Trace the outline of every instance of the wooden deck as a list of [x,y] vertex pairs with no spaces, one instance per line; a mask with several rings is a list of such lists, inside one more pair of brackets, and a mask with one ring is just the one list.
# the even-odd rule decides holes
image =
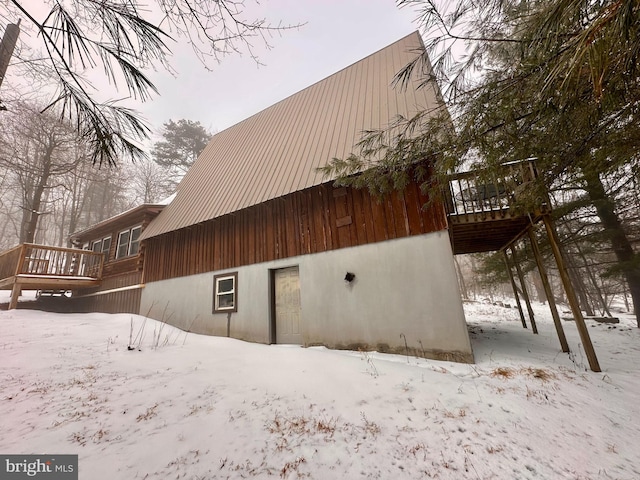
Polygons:
[[32,244],[22,244],[14,248],[0,253],[0,289],[12,290],[9,308],[16,308],[18,298],[22,289],[41,290],[71,290],[99,286],[101,281],[104,258],[102,254],[85,250]]
[[518,196],[537,176],[534,160],[526,160],[504,164],[504,173],[499,177],[487,176],[485,172],[465,172],[451,175],[448,187],[445,191],[445,203],[449,224],[449,231],[454,254],[461,254],[494,251],[499,251],[526,234],[529,224],[538,222],[544,213],[548,213],[548,204],[543,202],[535,208],[533,212],[524,212],[513,208]]

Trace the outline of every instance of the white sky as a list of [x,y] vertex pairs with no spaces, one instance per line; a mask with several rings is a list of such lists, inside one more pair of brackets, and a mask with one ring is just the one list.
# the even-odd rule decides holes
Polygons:
[[[211,63],[209,71],[202,65],[184,39],[177,38],[178,43],[167,43],[173,54],[169,61],[176,74],[161,70],[147,72],[161,94],[145,103],[126,100],[124,104],[139,111],[157,134],[165,122],[183,118],[200,122],[213,133],[229,127],[381,49],[418,29],[415,11],[408,8],[398,9],[394,0],[262,0],[259,4],[253,0],[246,0],[244,20],[250,21],[265,18],[269,24],[305,24],[298,29],[285,31],[269,40],[270,50],[257,37],[253,43],[254,50],[263,65],[258,65],[247,52],[226,56],[219,64]],[[96,71],[85,73],[93,82],[94,94],[101,100],[125,98],[128,92],[122,83],[118,92],[113,91],[99,66]],[[29,78],[21,76],[21,70],[9,66],[3,92],[13,89],[29,94],[44,92],[42,86],[36,86]],[[19,38],[39,51],[42,47],[37,33],[23,15],[19,13],[14,17],[0,17],[2,23],[20,18],[24,19]],[[44,0],[27,3],[30,14],[42,21],[52,7]]]
[[152,72],[150,76],[162,95],[137,108],[156,129],[169,119],[176,120],[182,118],[199,121],[211,131],[220,131],[307,87],[369,55],[418,29],[413,11],[407,8],[399,9],[392,0],[268,0],[259,5],[247,2],[248,17],[265,17],[275,23],[281,20],[283,24],[307,23],[298,30],[286,31],[270,40],[272,49],[256,48],[263,66],[259,66],[246,54],[229,56],[209,71],[202,67],[188,46],[172,47],[174,54],[172,64],[178,74],[174,77],[165,72]]

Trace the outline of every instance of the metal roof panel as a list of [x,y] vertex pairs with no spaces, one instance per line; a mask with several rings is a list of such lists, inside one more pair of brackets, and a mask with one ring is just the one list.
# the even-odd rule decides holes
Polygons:
[[420,111],[434,109],[439,103],[435,94],[438,88],[402,89],[390,86],[395,74],[416,57],[416,50],[422,46],[422,41],[417,31],[410,35],[215,135],[180,183],[176,197],[150,224],[142,234],[142,238],[148,238],[199,223],[328,181],[317,169],[335,157],[346,158],[352,153],[364,130],[383,128],[399,114],[409,117]]

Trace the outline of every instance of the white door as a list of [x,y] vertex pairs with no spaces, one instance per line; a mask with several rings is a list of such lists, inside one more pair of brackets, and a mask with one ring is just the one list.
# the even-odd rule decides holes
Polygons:
[[275,288],[275,317],[276,343],[281,344],[302,344],[301,327],[300,321],[301,315],[299,274],[299,267],[292,267],[290,268],[276,270],[274,278]]

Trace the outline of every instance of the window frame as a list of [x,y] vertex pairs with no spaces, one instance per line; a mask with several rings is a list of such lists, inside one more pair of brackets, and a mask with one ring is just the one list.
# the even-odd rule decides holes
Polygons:
[[[97,253],[101,253],[105,256],[105,261],[109,259],[110,248],[111,246],[112,236],[107,236],[98,240],[94,240],[87,244],[87,248],[93,252]],[[105,243],[108,242],[108,246],[105,251]],[[99,245],[99,249],[95,250],[96,245]]]
[[[101,239],[99,240],[95,240],[90,242],[90,246],[89,250],[90,250],[95,253],[97,253],[102,251],[102,244],[103,240]],[[99,245],[99,248],[96,250],[95,246]]]
[[[132,227],[130,230],[129,244],[128,251],[128,256],[138,255],[139,251],[140,239],[140,235],[142,231],[142,225],[137,225],[139,226]],[[137,238],[133,240],[134,235],[134,231],[138,231]],[[136,251],[132,253],[132,248],[135,243],[136,247]]]
[[[232,313],[238,311],[238,271],[214,275],[213,282],[213,304],[212,313]],[[229,307],[220,307],[220,303],[219,300],[221,296],[233,294],[233,306]],[[233,280],[233,288],[229,291],[220,292],[219,289],[220,281],[231,279]]]
[[[102,250],[101,250],[107,260],[109,259],[109,255],[111,247],[112,239],[112,235],[105,237],[102,240]],[[105,251],[105,244],[108,240],[108,246]]]
[[[142,228],[141,224],[121,231],[118,233],[115,257],[116,260],[119,260],[139,254],[139,239]],[[132,240],[134,231],[138,231],[138,235],[136,240]],[[127,239],[125,243],[121,242],[121,238],[126,234],[128,235]],[[132,246],[136,244],[136,251],[132,254]],[[125,253],[121,254],[122,249]]]

